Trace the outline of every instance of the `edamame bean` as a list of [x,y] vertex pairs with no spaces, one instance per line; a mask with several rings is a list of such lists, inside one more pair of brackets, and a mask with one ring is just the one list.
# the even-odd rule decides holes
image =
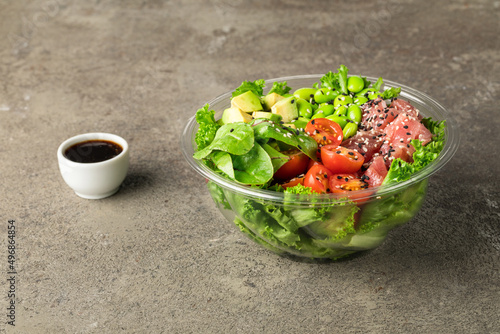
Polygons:
[[368,94],[368,99],[370,100],[374,100],[378,98],[379,97],[381,97],[381,93],[376,91],[373,92]]
[[352,122],[349,122],[344,126],[343,131],[343,136],[344,140],[349,138],[353,136],[357,131],[358,130],[358,126],[357,124]]
[[375,92],[377,91],[373,88],[366,88],[364,89],[355,95],[357,97],[361,97],[361,96],[365,97],[369,97],[368,96],[371,92]]
[[314,94],[316,93],[317,89],[313,88],[309,88],[305,87],[307,88],[300,88],[294,91],[293,95],[297,98],[300,98],[310,102],[313,97],[314,99]]
[[348,107],[347,116],[347,117],[353,121],[357,124],[361,121],[362,117],[362,113],[361,109],[358,105],[354,104],[352,104]]
[[296,125],[294,126],[298,129],[304,129],[308,123],[309,121],[309,119],[308,118],[300,117],[298,119],[291,122],[291,124]]
[[315,102],[319,104],[328,102],[333,100],[337,97],[339,93],[328,88],[319,88],[314,95],[314,98]]
[[320,105],[319,106],[315,113],[322,113],[326,116],[332,115],[334,113],[335,109],[335,108],[332,104],[324,103]]
[[311,118],[311,119],[322,118],[326,118],[326,115],[323,113],[318,113],[314,114]]
[[300,117],[309,118],[311,118],[314,110],[312,105],[307,101],[306,100],[301,98],[297,98],[296,103],[298,109],[298,113]]
[[335,122],[341,126],[341,128],[344,128],[348,122],[347,118],[345,116],[329,115],[331,116],[327,116],[326,118]]
[[335,109],[334,115],[339,116],[346,116],[347,114],[348,109],[345,105],[341,105],[336,108]]
[[348,78],[347,83],[347,88],[350,92],[355,93],[357,93],[363,90],[364,88],[364,80],[359,76],[352,76]]
[[353,103],[359,106],[363,105],[364,103],[368,102],[368,98],[364,96],[358,96],[360,97],[356,97],[353,99]]
[[354,102],[351,96],[347,95],[339,95],[335,97],[334,102],[334,106],[337,107],[341,105],[346,105]]

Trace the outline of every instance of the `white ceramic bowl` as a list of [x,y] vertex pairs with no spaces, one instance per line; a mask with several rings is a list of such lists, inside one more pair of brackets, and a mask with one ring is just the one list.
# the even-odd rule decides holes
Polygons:
[[[117,192],[127,173],[129,165],[129,147],[127,142],[121,137],[113,134],[105,133],[86,133],[69,138],[60,145],[57,152],[59,167],[62,176],[64,180],[73,191],[80,197],[88,199],[99,199],[111,196]],[[101,140],[110,141],[120,145],[123,149],[120,154],[110,159],[101,162],[87,163],[75,162],[69,159],[64,156],[65,151],[71,146],[81,142],[89,141],[90,140]]]

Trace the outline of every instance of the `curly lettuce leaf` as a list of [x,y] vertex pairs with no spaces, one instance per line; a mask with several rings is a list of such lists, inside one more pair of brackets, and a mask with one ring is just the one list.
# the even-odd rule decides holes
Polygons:
[[[323,247],[330,243],[336,243],[350,235],[354,234],[355,214],[359,211],[359,207],[355,203],[348,201],[337,201],[333,200],[329,202],[319,200],[318,194],[314,193],[311,188],[299,184],[293,187],[290,187],[284,190],[285,198],[285,205],[290,214],[300,227],[305,227],[307,231],[317,239],[324,240]],[[297,207],[293,205],[296,195],[303,195],[307,197],[311,204],[309,207]]]
[[400,87],[396,88],[397,87],[392,87],[390,88],[385,90],[382,94],[382,98],[386,100],[394,98],[400,95],[401,89]]
[[284,96],[283,95],[290,93],[291,87],[287,86],[287,82],[285,81],[283,82],[274,82],[272,87],[270,91],[269,90],[269,94],[274,93]]
[[[323,88],[328,88],[334,90],[340,90],[339,78],[339,74],[338,73],[334,73],[330,71],[324,75],[324,76],[320,78],[321,86]],[[317,88],[319,87],[315,87],[313,88]]]
[[195,118],[198,124],[199,124],[199,128],[195,136],[195,141],[198,151],[206,147],[214,140],[216,133],[220,126],[220,125],[216,123],[214,116],[216,111],[209,110],[209,105],[207,104],[202,108],[198,109],[196,113]]
[[214,182],[210,180],[209,180],[207,184],[207,187],[211,196],[215,203],[217,205],[227,210],[231,210],[231,208],[227,200],[221,187],[219,186]]
[[254,93],[258,96],[262,96],[263,94],[263,89],[265,86],[265,80],[261,79],[253,81],[243,81],[241,85],[232,92],[232,97],[234,97],[242,94],[248,91],[252,91]]

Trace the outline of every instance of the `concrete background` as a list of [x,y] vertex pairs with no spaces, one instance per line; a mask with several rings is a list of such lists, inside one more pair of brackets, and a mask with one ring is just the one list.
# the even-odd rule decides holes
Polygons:
[[[66,0],[17,1],[0,0],[0,232],[1,293],[0,332],[22,333],[500,333],[500,202],[499,181],[500,1],[361,1],[355,2],[279,0],[266,1],[222,0],[196,1],[88,1]],[[449,109],[460,126],[461,146],[453,160],[431,180],[427,199],[420,213],[406,225],[392,232],[388,240],[378,249],[344,262],[325,264],[300,263],[281,258],[250,242],[216,210],[200,176],[190,169],[181,156],[178,140],[183,125],[206,101],[239,85],[244,80],[334,71],[341,63],[348,66],[350,73],[384,77],[428,93]],[[63,181],[57,167],[56,150],[60,143],[73,135],[93,131],[115,132],[128,140],[131,148],[131,169],[118,195],[94,202],[76,197]],[[16,327],[7,326],[7,224],[14,219],[17,230]]]

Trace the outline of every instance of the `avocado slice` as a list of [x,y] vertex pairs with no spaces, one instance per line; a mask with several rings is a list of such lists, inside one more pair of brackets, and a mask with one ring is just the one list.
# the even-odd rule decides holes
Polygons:
[[270,110],[273,105],[277,102],[283,99],[284,99],[284,97],[274,92],[273,93],[267,94],[267,95],[263,97],[263,102],[265,109],[266,110]]
[[259,118],[263,118],[270,119],[273,114],[271,112],[265,111],[254,111],[252,114],[252,116],[254,119]]
[[263,110],[262,105],[260,99],[256,94],[251,91],[248,91],[244,93],[232,98],[231,103],[231,107],[235,107],[239,108],[242,112],[250,112]]
[[224,110],[223,114],[221,119],[223,124],[225,124],[237,122],[242,122],[249,123],[253,118],[248,113],[244,112],[240,109],[235,107],[231,107]]
[[279,101],[274,104],[271,109],[271,112],[282,116],[282,121],[287,124],[298,117],[298,110],[296,102],[297,98],[293,96],[290,96]]

